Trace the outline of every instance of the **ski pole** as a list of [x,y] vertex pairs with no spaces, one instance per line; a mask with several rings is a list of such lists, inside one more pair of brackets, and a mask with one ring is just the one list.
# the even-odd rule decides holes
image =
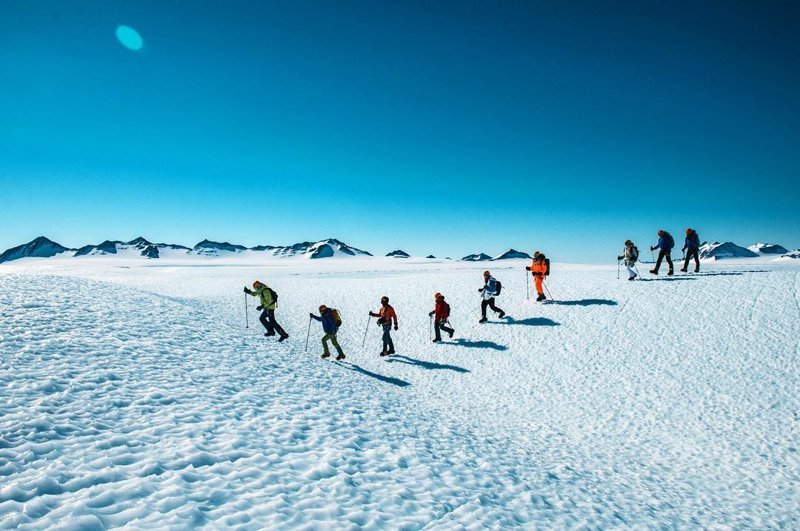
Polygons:
[[309,316],[309,320],[307,333],[307,337],[305,345],[305,352],[307,352],[310,334],[311,322],[312,321],[311,316]]
[[248,310],[247,299],[247,293],[244,293],[244,298],[245,314],[246,324],[246,328],[249,328]]
[[433,317],[431,314],[430,318],[429,337],[429,339],[432,339],[433,329]]
[[526,300],[529,300],[530,298],[529,279],[528,271],[526,269],[525,273],[526,281]]
[[542,285],[543,284],[544,289],[547,291],[548,295],[552,301],[553,300],[554,300],[548,288],[547,287],[546,283],[543,279]]
[[618,259],[618,264],[617,277],[618,281],[620,278],[620,262]]
[[368,331],[369,324],[371,320],[371,316],[369,317],[368,318],[367,325],[365,329],[365,333],[364,338],[362,342],[362,349],[365,345],[365,343]]

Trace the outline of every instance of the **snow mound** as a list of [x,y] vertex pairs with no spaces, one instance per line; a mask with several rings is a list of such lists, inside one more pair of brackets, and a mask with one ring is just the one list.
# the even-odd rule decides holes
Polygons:
[[794,249],[796,250],[789,251],[781,256],[774,260],[780,261],[784,261],[795,260],[800,259],[800,249]]
[[725,243],[716,242],[710,243],[704,242],[699,249],[699,255],[700,259],[711,259],[713,260],[729,258],[752,258],[760,256],[749,249],[737,245],[731,242],[723,242]]
[[764,243],[757,243],[747,248],[751,251],[758,254],[773,254],[780,255],[785,254],[789,252],[786,248],[778,244]]
[[512,248],[491,260],[495,261],[499,260],[514,259],[531,259],[532,257],[528,254],[524,252],[517,251]]
[[0,263],[7,262],[28,257],[33,257],[48,258],[69,251],[69,249],[41,235],[28,243],[7,250],[0,255]]
[[466,256],[461,259],[463,261],[473,262],[482,261],[488,261],[492,260],[492,257],[484,253],[480,253],[478,254],[471,254]]
[[401,250],[395,250],[385,255],[386,257],[403,258],[409,258],[410,256],[409,254]]

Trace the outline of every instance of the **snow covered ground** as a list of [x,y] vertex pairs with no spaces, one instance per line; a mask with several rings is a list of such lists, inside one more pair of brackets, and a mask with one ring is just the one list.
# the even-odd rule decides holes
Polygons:
[[[629,282],[616,279],[616,267],[554,264],[548,286],[557,301],[542,305],[525,299],[524,260],[489,264],[405,259],[281,260],[265,263],[218,260],[152,261],[102,257],[22,261],[0,266],[0,528],[216,527],[284,528],[635,527],[799,527],[800,516],[800,264],[751,261],[705,264],[702,274]],[[263,337],[250,297],[250,328],[245,329],[243,287],[258,278],[280,293],[279,320],[292,336],[283,345]],[[343,365],[319,359],[321,326],[313,322],[309,352],[303,352],[309,313],[323,303],[340,309],[344,322],[339,339],[348,357]],[[365,348],[361,347],[368,315],[383,294],[390,296],[400,318],[396,358],[379,359],[380,330],[371,324]],[[505,285],[497,302],[510,317],[478,325],[480,272],[488,266]],[[436,346],[429,341],[429,316],[434,291],[442,291],[452,306],[456,338]]]

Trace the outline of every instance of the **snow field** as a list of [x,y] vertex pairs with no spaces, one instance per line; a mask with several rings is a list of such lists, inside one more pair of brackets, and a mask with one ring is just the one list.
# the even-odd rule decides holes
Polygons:
[[[395,528],[704,526],[791,527],[797,524],[800,477],[798,452],[800,289],[797,267],[715,267],[701,274],[636,282],[617,281],[612,267],[556,267],[548,284],[557,301],[546,305],[524,300],[523,261],[513,270],[490,267],[505,287],[497,302],[513,319],[478,326],[482,264],[471,267],[395,265],[389,261],[379,267],[335,265],[334,270],[281,267],[6,267],[0,275],[0,387],[5,391],[0,427],[0,527],[76,526],[81,528],[191,526]],[[240,288],[258,277],[280,293],[278,319],[292,336],[282,345],[263,337],[250,297],[250,329],[243,328],[244,298]],[[309,315],[321,302],[340,309],[345,323],[338,336],[352,366],[319,360],[321,327],[312,322],[308,354],[303,352]],[[368,315],[383,294],[389,294],[401,320],[395,340],[398,358],[379,360],[380,329],[371,324],[365,349],[360,348]],[[428,339],[433,292],[442,291],[453,308],[454,340],[435,346]]]

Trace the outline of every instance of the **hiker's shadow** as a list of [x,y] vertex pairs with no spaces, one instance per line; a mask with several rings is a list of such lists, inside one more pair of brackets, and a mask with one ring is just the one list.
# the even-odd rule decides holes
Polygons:
[[353,371],[376,379],[382,382],[394,385],[401,387],[405,387],[411,385],[410,383],[398,378],[382,375],[368,370],[349,362],[339,361],[334,361],[333,363]]
[[691,277],[666,277],[662,278],[640,278],[634,282],[654,282],[652,281],[661,282],[671,282],[678,281],[695,280]]
[[501,351],[507,350],[508,347],[499,344],[491,341],[474,341],[461,338],[452,343],[458,346],[472,348],[491,349]]
[[489,324],[534,326],[559,326],[561,324],[548,318],[540,317],[535,317],[518,320],[511,317],[506,317],[504,321],[497,321],[486,323]]
[[550,305],[575,306],[614,306],[619,304],[616,301],[607,299],[584,299],[580,300],[552,300],[544,302],[543,304]]
[[468,369],[452,365],[435,363],[429,361],[419,360],[405,356],[399,355],[394,355],[387,359],[388,362],[397,362],[421,367],[430,370],[451,370],[456,372],[465,373],[471,372]]

